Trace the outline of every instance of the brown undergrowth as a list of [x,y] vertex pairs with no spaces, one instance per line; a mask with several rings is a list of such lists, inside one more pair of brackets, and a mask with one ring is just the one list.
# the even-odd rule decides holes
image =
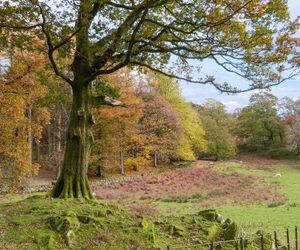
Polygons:
[[229,201],[235,204],[270,203],[284,200],[284,197],[276,191],[277,187],[275,184],[265,184],[263,177],[257,177],[240,174],[236,172],[224,173],[218,171],[212,166],[199,167],[195,166],[190,168],[178,169],[147,177],[132,181],[117,183],[107,187],[99,186],[94,188],[99,199],[116,201],[120,203],[127,203],[134,200],[159,200],[168,202],[197,202],[204,206],[209,206],[212,204],[223,204]]

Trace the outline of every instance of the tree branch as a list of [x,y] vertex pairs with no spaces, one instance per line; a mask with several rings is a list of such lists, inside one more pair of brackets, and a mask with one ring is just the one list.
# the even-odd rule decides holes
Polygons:
[[29,30],[39,27],[43,26],[42,25],[42,23],[38,23],[33,25],[27,26],[16,26],[3,23],[0,23],[0,28],[5,28],[17,30]]
[[93,96],[92,99],[92,104],[94,107],[107,106],[112,106],[116,107],[117,106],[122,107],[126,107],[126,105],[122,102],[120,101],[107,96]]
[[15,77],[15,78],[8,81],[6,80],[2,80],[5,85],[9,85],[14,83],[20,80],[25,77],[29,72],[30,74],[30,71],[32,67],[31,65],[27,65],[27,69],[21,74]]
[[153,71],[174,79],[181,80],[191,83],[202,84],[202,85],[209,84],[213,85],[216,89],[223,93],[234,94],[246,92],[257,89],[266,89],[279,85],[285,81],[299,75],[300,74],[300,70],[296,70],[296,69],[288,76],[274,83],[264,83],[266,84],[261,83],[261,85],[253,85],[248,88],[244,89],[232,88],[226,83],[222,84],[216,83],[214,78],[213,77],[209,77],[208,76],[206,80],[193,80],[189,78],[185,77],[183,77],[170,73],[162,71],[164,70],[157,69],[151,66],[144,63],[135,61],[133,61],[129,62],[133,65],[141,66],[149,69]]
[[53,47],[53,51],[54,51],[68,43],[76,34],[80,31],[81,27],[79,28],[69,36],[56,45],[54,46]]
[[56,75],[60,77],[67,82],[72,86],[73,86],[73,81],[61,72],[58,67],[56,63],[53,55],[55,50],[50,35],[47,30],[46,27],[46,17],[42,7],[38,2],[38,7],[39,7],[42,18],[42,26],[41,24],[42,31],[44,34],[46,38],[46,41],[48,49],[48,57],[52,66],[53,69]]
[[[114,53],[115,53],[117,45],[117,44],[126,31],[127,32],[130,27],[139,17],[141,13],[147,9],[147,10],[154,7],[158,4],[162,4],[166,2],[166,0],[158,0],[160,1],[155,0],[149,1],[150,0],[145,0],[140,4],[132,10],[132,11],[126,18],[122,24],[117,28],[115,32],[106,36],[99,41],[95,44],[95,47],[104,47],[109,41],[109,48],[104,51],[101,55],[94,58],[94,62],[92,63],[92,67],[93,69],[97,69],[103,67]],[[143,21],[144,23],[144,19],[143,17]]]

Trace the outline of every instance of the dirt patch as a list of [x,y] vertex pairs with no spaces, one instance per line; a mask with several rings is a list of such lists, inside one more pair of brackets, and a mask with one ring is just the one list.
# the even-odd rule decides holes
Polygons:
[[208,165],[203,167],[193,167],[182,169],[178,169],[153,176],[144,177],[138,180],[131,181],[124,183],[116,183],[112,186],[106,187],[97,186],[94,189],[99,199],[114,200],[120,203],[138,199],[155,199],[169,201],[185,202],[191,200],[199,202],[203,205],[218,204],[226,203],[226,201],[230,200],[237,204],[269,203],[283,200],[285,198],[276,191],[277,185],[263,185],[264,181],[263,177],[257,177],[242,175],[236,172],[232,172],[229,174],[219,172]]

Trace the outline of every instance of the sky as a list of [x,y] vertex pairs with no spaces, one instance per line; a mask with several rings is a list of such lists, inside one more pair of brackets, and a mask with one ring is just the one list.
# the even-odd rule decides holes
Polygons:
[[[241,108],[248,105],[248,100],[252,93],[259,92],[258,90],[233,95],[229,95],[225,93],[221,93],[212,86],[210,85],[199,85],[190,83],[180,82],[182,94],[186,100],[194,103],[199,104],[203,103],[207,98],[213,98],[217,100],[222,102],[226,107],[229,112],[233,112],[237,108]],[[293,99],[297,99],[300,98],[300,76],[293,79],[288,80],[281,84],[271,89],[271,93],[280,98],[287,96]],[[204,75],[214,75],[219,82],[224,82],[235,83],[240,86],[240,84],[246,86],[247,83],[239,77],[233,74],[228,72],[222,71],[212,63],[209,62],[203,66],[203,70]],[[300,0],[288,0],[289,9],[292,20],[293,19],[300,15]]]

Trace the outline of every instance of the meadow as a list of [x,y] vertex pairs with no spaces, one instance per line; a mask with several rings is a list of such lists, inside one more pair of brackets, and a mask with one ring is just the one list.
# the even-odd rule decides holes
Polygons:
[[300,160],[270,160],[258,157],[251,157],[247,156],[237,160],[216,162],[199,161],[183,168],[179,168],[131,181],[115,183],[105,187],[97,186],[96,193],[98,198],[120,204],[147,213],[169,215],[181,215],[192,214],[203,209],[214,208],[225,218],[229,217],[238,223],[241,233],[251,233],[261,230],[268,232],[273,232],[273,230],[284,231],[286,227],[293,227],[300,224],[300,198],[299,194],[300,186]]
[[[288,226],[291,230],[290,235],[291,243],[294,239],[293,231],[294,225],[300,225],[300,198],[298,194],[300,174],[300,160],[272,160],[254,156],[240,156],[234,160],[214,162],[204,161],[198,161],[188,164],[182,164],[154,169],[151,174],[141,173],[124,177],[116,176],[111,176],[102,181],[93,180],[93,189],[96,194],[98,201],[87,203],[71,199],[68,206],[61,200],[55,200],[47,198],[40,193],[36,195],[28,194],[9,194],[0,196],[0,249],[7,249],[55,249],[66,249],[80,246],[84,249],[120,249],[121,245],[125,249],[165,249],[167,245],[184,249],[207,249],[198,242],[206,243],[212,240],[224,239],[223,223],[229,218],[233,225],[237,225],[237,235],[229,237],[238,237],[242,236],[247,239],[259,239],[261,231],[266,235],[272,234],[276,229],[280,243],[285,243],[285,231]],[[209,221],[202,216],[200,210],[215,209],[218,214],[218,221]],[[258,249],[260,242],[251,241],[254,245],[248,249]],[[233,249],[234,245],[223,245],[224,249]],[[62,230],[60,225],[64,225]]]

